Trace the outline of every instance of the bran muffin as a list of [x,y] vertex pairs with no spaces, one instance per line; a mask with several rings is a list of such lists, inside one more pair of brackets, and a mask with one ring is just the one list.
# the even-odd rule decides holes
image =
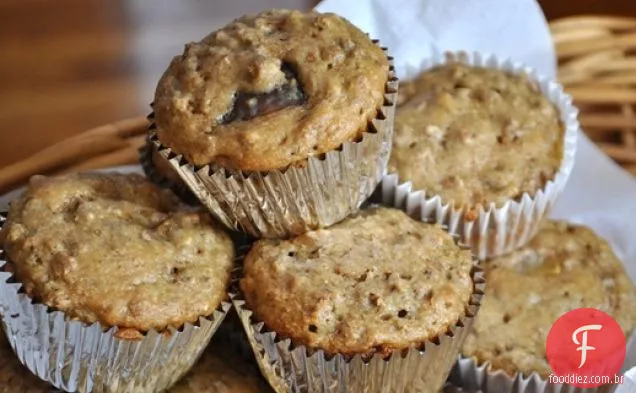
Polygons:
[[498,69],[476,67],[456,61],[423,72],[417,79],[401,85],[402,102],[397,111],[392,153],[389,166],[403,178],[412,181],[415,188],[425,190],[429,196],[439,195],[444,203],[453,203],[456,208],[496,205],[500,206],[509,200],[519,200],[524,193],[534,196],[536,192],[544,188],[548,180],[553,180],[562,162],[564,129],[557,107],[540,91],[538,83],[525,76]]
[[385,86],[388,80],[389,64],[385,53],[357,28],[343,18],[332,14],[283,10],[270,10],[254,16],[243,16],[198,42],[187,44],[183,54],[174,58],[158,84],[153,105],[158,138],[164,144],[196,166],[214,164],[243,171],[266,171],[284,168],[290,164],[337,148],[345,142],[360,138],[383,105]]
[[526,376],[536,373],[545,380],[552,372],[546,358],[545,344],[549,330],[558,318],[567,312],[579,308],[596,308],[610,315],[617,320],[627,336],[631,334],[636,326],[636,289],[608,243],[587,227],[559,221],[546,221],[536,237],[525,247],[508,255],[494,259],[484,265],[488,285],[480,313],[462,348],[463,355],[474,358],[480,364],[491,362],[491,371],[502,370],[512,377],[520,373]]
[[354,213],[372,193],[386,171],[390,151],[398,83],[387,51],[346,20],[336,15],[284,10],[270,10],[254,16],[243,16],[198,42],[188,44],[181,56],[175,57],[159,82],[156,90],[149,139],[153,147],[177,172],[193,193],[217,219],[231,229],[246,232],[255,237],[286,238],[314,229],[329,226]]
[[482,260],[503,255],[527,244],[537,232],[543,219],[547,218],[566,185],[573,168],[579,130],[578,111],[572,104],[572,100],[559,84],[518,63],[476,53],[457,52],[433,56],[422,63],[420,76],[403,86],[404,97],[396,116],[395,131],[389,169],[394,172],[382,183],[405,181],[416,190],[422,191],[418,197],[423,199],[423,214],[435,222],[446,226]]
[[1,243],[16,278],[30,297],[85,323],[99,323],[140,332],[165,329],[195,322],[201,317],[211,315],[225,297],[234,257],[234,247],[228,235],[215,226],[207,214],[185,209],[171,192],[159,189],[139,175],[99,174],[83,174],[70,176],[33,179],[25,193],[11,205],[7,221],[2,231]]
[[268,240],[258,241],[246,256],[241,286],[247,305],[267,327],[297,344],[335,354],[365,354],[379,351],[386,355],[395,350],[419,345],[443,334],[465,314],[473,289],[471,274],[472,259],[469,251],[459,248],[452,237],[440,228],[413,220],[400,210],[382,207],[368,209],[330,228],[308,233],[287,241]]
[[161,190],[141,176],[110,173],[33,178],[23,195],[12,203],[6,220],[0,216],[0,258],[6,267],[0,274],[0,309],[6,336],[22,361],[32,373],[63,391],[90,391],[151,393],[169,388],[192,367],[223,320],[230,306],[225,300],[233,264],[234,248],[229,236],[216,226],[208,215],[185,207],[169,190]]
[[276,391],[321,392],[327,385],[343,391],[403,391],[437,393],[444,383],[479,305],[483,280],[475,266],[470,252],[456,244],[455,239],[441,228],[413,219],[401,210],[387,207],[370,207],[331,227],[310,232],[288,240],[261,240],[256,242],[245,257],[243,277],[239,283],[241,291],[233,300],[262,373]]

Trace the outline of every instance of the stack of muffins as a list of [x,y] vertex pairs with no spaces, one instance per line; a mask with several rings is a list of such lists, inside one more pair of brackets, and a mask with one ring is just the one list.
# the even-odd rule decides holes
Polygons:
[[[160,392],[170,388],[194,365],[233,304],[240,323],[225,322],[226,331],[243,331],[257,368],[276,392],[440,392],[452,368],[452,391],[547,392],[544,337],[552,323],[564,312],[577,307],[598,307],[616,317],[627,335],[636,326],[635,289],[608,245],[588,229],[545,219],[565,184],[572,167],[578,125],[574,108],[560,87],[512,63],[474,54],[428,59],[415,79],[398,86],[387,51],[343,18],[332,14],[274,10],[236,20],[198,42],[186,45],[184,53],[174,58],[157,86],[147,144],[140,158],[149,181],[137,175],[93,174],[33,179],[25,193],[13,202],[0,236],[5,263],[0,286],[0,309],[7,340],[22,362],[36,375],[67,392]],[[534,331],[525,343],[511,340],[526,329]],[[484,273],[494,289],[484,292]]]

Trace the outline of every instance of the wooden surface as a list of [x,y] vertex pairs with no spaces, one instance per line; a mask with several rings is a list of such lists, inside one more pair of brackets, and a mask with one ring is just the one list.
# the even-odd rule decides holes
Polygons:
[[307,0],[234,0],[230,2],[207,0],[154,1],[148,0],[0,0],[0,157],[0,167],[24,158],[67,137],[95,127],[130,117],[146,114],[152,97],[152,88],[172,56],[181,52],[183,43],[200,38],[238,15],[273,7],[308,8],[312,4]]
[[72,134],[81,132],[93,126],[141,113],[143,108],[138,105],[130,59],[125,43],[127,30],[123,11],[117,2],[106,3],[89,0],[54,1],[20,0],[0,0],[0,51],[2,58],[0,65],[0,166],[16,161]]
[[[184,0],[177,2],[158,2],[150,0],[0,0],[0,51],[3,60],[0,64],[0,167],[13,163],[63,139],[91,128],[129,117],[143,115],[147,112],[154,84],[171,56],[179,52],[183,42],[199,38],[237,15],[272,7],[309,8],[313,2],[308,0],[235,0],[228,2],[205,0]],[[607,13],[636,14],[636,1],[610,0],[543,0],[543,5],[549,18],[578,13]]]

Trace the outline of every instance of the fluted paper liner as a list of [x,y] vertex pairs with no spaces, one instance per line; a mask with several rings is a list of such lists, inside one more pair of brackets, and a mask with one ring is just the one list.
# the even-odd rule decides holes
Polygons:
[[[192,194],[187,185],[183,182],[177,183],[165,176],[158,168],[153,159],[153,147],[150,141],[148,139],[145,144],[139,149],[139,161],[146,177],[157,186],[169,189],[173,192],[185,203],[192,206],[199,204],[198,198]],[[166,159],[162,156],[158,154],[155,156],[159,159],[165,160]],[[165,162],[169,169],[172,167],[167,160]]]
[[176,154],[158,139],[152,125],[149,134],[150,141],[161,156],[168,160],[192,191],[208,209],[223,223],[230,228],[245,231],[256,237],[272,237],[283,238],[302,233],[308,230],[331,225],[354,213],[371,194],[386,171],[390,153],[398,83],[393,69],[392,58],[388,57],[390,64],[388,80],[385,86],[385,101],[360,141],[345,142],[341,147],[328,152],[321,157],[309,157],[303,166],[292,165],[286,169],[269,171],[264,173],[235,171],[221,167],[215,164],[198,167],[193,166],[181,155]]
[[[346,357],[340,354],[330,357],[321,350],[310,350],[303,346],[296,346],[288,339],[280,339],[276,333],[267,329],[264,324],[252,318],[253,313],[247,307],[238,288],[233,288],[236,293],[231,295],[233,303],[245,330],[261,372],[276,392],[384,392],[388,393],[409,392],[438,393],[443,386],[464,340],[473,323],[475,317],[480,306],[485,286],[482,269],[478,267],[476,258],[472,273],[474,288],[465,315],[460,316],[457,322],[444,334],[422,343],[420,347],[394,353],[386,359],[379,355]],[[379,198],[382,204],[393,206],[390,201],[396,193],[408,201],[402,208],[412,217],[425,219],[417,214],[420,200],[411,198],[404,186],[382,194]]]
[[[58,388],[65,391],[117,393],[131,392],[140,393],[153,393],[168,388],[184,375],[196,361],[231,307],[230,303],[224,301],[210,317],[200,317],[197,324],[186,324],[180,329],[169,328],[166,332],[149,331],[139,340],[126,340],[115,337],[118,329],[114,327],[108,328],[98,323],[88,324],[68,319],[61,311],[52,311],[45,305],[37,303],[20,291],[22,284],[10,282],[13,274],[2,271],[0,275],[0,312],[7,339],[21,362],[34,374]],[[7,263],[4,251],[0,250],[0,267]],[[6,219],[0,214],[0,228]]]
[[[539,75],[531,69],[510,60],[501,60],[493,56],[476,53],[460,52],[435,56],[423,63],[419,69],[411,69],[405,79],[413,78],[423,71],[455,60],[469,65],[503,70],[517,74],[525,73],[532,80],[537,82],[542,93],[558,108],[563,126],[563,155],[560,167],[553,178],[548,181],[545,186],[533,195],[525,193],[517,200],[511,199],[497,207],[493,202],[488,206],[466,207],[468,206],[455,207],[452,202],[444,200],[438,195],[428,195],[424,189],[418,196],[422,201],[422,212],[425,217],[447,226],[451,233],[458,234],[462,242],[470,246],[475,254],[482,260],[504,254],[527,244],[535,235],[542,219],[548,216],[567,182],[574,164],[577,136],[579,131],[578,110],[573,106],[571,97],[564,92],[562,86],[554,81]],[[394,174],[383,181],[384,187],[393,188],[406,179],[399,179],[398,174]],[[408,182],[409,191],[413,186]]]
[[[477,359],[460,355],[451,373],[449,380],[452,385],[460,387],[469,392],[506,393],[608,393],[614,391],[615,385],[605,385],[595,388],[579,388],[566,384],[551,384],[537,373],[525,376],[521,373],[512,376],[501,370],[493,369],[489,361],[480,363]],[[636,345],[636,333],[632,333],[626,348]]]

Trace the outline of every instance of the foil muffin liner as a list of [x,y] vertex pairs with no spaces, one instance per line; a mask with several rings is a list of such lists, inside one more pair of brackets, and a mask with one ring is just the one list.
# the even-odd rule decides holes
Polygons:
[[[526,376],[521,373],[512,376],[501,370],[493,369],[490,362],[479,362],[476,358],[459,355],[456,363],[451,372],[449,379],[450,384],[461,388],[468,392],[509,393],[609,393],[615,391],[616,385],[605,385],[595,388],[579,388],[566,384],[553,384],[536,373]],[[636,347],[636,333],[632,333],[627,345],[628,350]]]
[[[545,186],[533,195],[525,193],[517,200],[510,199],[502,205],[497,206],[494,202],[487,206],[469,207],[465,206],[455,207],[451,201],[444,200],[438,195],[431,195],[422,190],[419,195],[423,216],[447,226],[451,233],[459,235],[462,242],[470,246],[481,260],[505,254],[524,245],[534,237],[542,219],[548,216],[566,184],[574,165],[577,138],[580,127],[578,119],[578,110],[572,103],[572,98],[564,92],[562,86],[550,79],[541,76],[531,69],[509,59],[501,60],[494,56],[475,53],[458,52],[437,55],[423,62],[419,69],[410,69],[405,79],[416,77],[420,72],[452,62],[461,62],[468,65],[502,70],[517,74],[525,73],[532,80],[537,82],[542,93],[558,108],[564,132],[562,140],[563,152],[561,163],[554,177],[546,182]],[[393,174],[383,180],[383,186],[392,188],[400,184],[399,174]],[[413,186],[408,181],[409,190]]]
[[[290,339],[279,338],[275,332],[268,329],[263,322],[254,319],[253,313],[247,306],[237,285],[233,285],[232,301],[245,330],[260,370],[275,391],[279,393],[288,392],[384,392],[388,393],[409,392],[423,392],[438,393],[444,386],[447,378],[462,344],[472,324],[480,306],[485,287],[483,272],[475,258],[472,273],[474,288],[465,314],[444,334],[422,343],[420,347],[395,352],[387,358],[377,355],[371,357],[359,355],[348,357],[339,354],[330,357],[321,350],[311,350],[303,346],[293,344]],[[374,196],[381,203],[392,206],[389,201],[396,193],[413,203],[407,203],[401,208],[414,218],[424,219],[419,213],[419,198],[411,199],[406,186],[402,186],[392,192]]]
[[520,373],[513,377],[501,370],[491,370],[490,363],[479,364],[475,359],[460,356],[452,371],[449,379],[454,385],[459,386],[466,391],[471,392],[503,393],[608,393],[614,390],[614,386],[609,385],[605,385],[598,388],[590,388],[584,389],[564,384],[551,384],[539,375],[535,373],[525,376]]
[[185,203],[191,206],[199,205],[199,200],[190,190],[184,182],[176,182],[170,179],[159,169],[154,160],[163,160],[166,168],[172,169],[172,167],[164,157],[154,152],[151,142],[148,139],[145,144],[139,149],[139,162],[146,177],[157,186],[165,189],[169,189],[173,192]]
[[155,151],[168,161],[200,201],[223,223],[230,228],[247,232],[256,237],[284,238],[302,233],[308,230],[332,225],[358,210],[359,206],[370,196],[386,171],[390,153],[398,85],[391,57],[387,56],[390,64],[387,82],[385,86],[385,100],[376,117],[369,125],[361,140],[344,142],[341,146],[318,157],[309,157],[303,165],[291,165],[287,168],[262,173],[235,171],[212,164],[201,167],[192,166],[183,156],[174,152],[159,141],[152,123],[149,133],[149,139]]
[[[32,373],[61,390],[74,392],[113,393],[133,392],[138,393],[152,393],[169,388],[191,368],[207,345],[231,307],[230,303],[223,301],[210,317],[200,317],[196,324],[187,323],[180,329],[170,328],[163,332],[149,331],[140,340],[126,340],[117,337],[118,328],[104,326],[99,323],[87,324],[67,318],[63,312],[50,310],[46,305],[36,302],[21,291],[22,284],[13,282],[13,274],[0,270],[0,312],[4,330],[10,345],[19,359]],[[5,252],[0,249],[0,267],[7,263]],[[6,219],[0,214],[0,230]]]

